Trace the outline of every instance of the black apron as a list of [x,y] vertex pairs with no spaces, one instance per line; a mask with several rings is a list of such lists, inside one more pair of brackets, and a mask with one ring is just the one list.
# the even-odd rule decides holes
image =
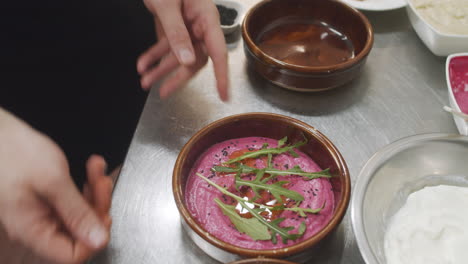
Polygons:
[[67,0],[21,1],[3,1],[0,5],[0,105],[10,111],[50,137],[62,147],[68,158],[74,180],[81,187],[85,178],[85,162],[91,153],[101,154],[107,159],[110,170],[123,162],[124,158],[144,104],[146,93],[141,90],[135,64],[137,57],[155,41],[154,28],[151,15],[144,7],[142,0],[91,0],[71,1]]

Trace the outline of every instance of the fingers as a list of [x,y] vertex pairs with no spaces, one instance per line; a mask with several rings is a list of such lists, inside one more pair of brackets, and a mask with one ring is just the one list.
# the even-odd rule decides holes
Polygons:
[[210,57],[213,62],[213,65],[217,82],[217,87],[220,98],[224,101],[227,101],[229,96],[228,93],[229,88],[228,71],[227,49],[224,36],[220,27],[220,22],[219,15],[213,1],[207,0],[201,0],[197,1],[189,1],[188,3],[193,5],[184,6],[186,10],[191,10],[189,17],[193,18],[194,22],[192,28],[195,37],[203,43],[203,47],[206,48],[206,54]]
[[169,0],[165,1],[161,0],[148,1],[153,5],[153,9],[158,17],[167,39],[171,48],[171,49],[177,58],[180,64],[185,65],[192,65],[195,61],[195,54],[191,39],[182,15],[182,4],[180,0]]
[[94,204],[93,198],[91,190],[91,188],[88,183],[85,183],[83,187],[83,195],[85,199],[88,203],[92,205],[93,204]]
[[177,71],[162,84],[160,88],[160,97],[164,99],[171,95],[175,91],[186,82],[191,78],[205,65],[207,61],[207,57],[205,56],[201,50],[197,50],[197,59],[196,63],[190,67],[184,66],[179,67]]
[[108,215],[111,203],[112,187],[112,181],[110,177],[106,176],[106,163],[103,157],[96,155],[91,155],[86,164],[87,171],[88,183],[85,187],[87,186],[88,190],[84,190],[89,192],[84,194],[86,198],[86,195],[90,196],[90,200],[95,210],[102,219],[106,218]]
[[[228,92],[229,87],[227,49],[224,37],[219,25],[219,16],[212,1],[187,1],[182,4],[182,0],[144,0],[147,7],[156,15],[155,20],[156,30],[161,36],[158,44],[152,47],[141,56],[137,64],[138,73],[142,74],[141,83],[142,88],[146,90],[155,82],[172,73],[176,73],[167,79],[160,87],[160,98],[166,98],[196,73],[203,65],[198,65],[201,60],[206,62],[205,58],[198,58],[199,52],[193,48],[197,45],[206,49],[206,52],[202,52],[202,57],[206,54],[212,59],[218,92],[221,100],[227,101],[229,97]],[[163,55],[168,55],[157,67],[151,68]]]
[[179,64],[176,57],[171,52],[167,57],[162,60],[160,64],[149,71],[143,74],[142,78],[141,79],[141,85],[143,89],[148,90],[154,82],[155,82],[169,73],[176,69],[179,65]]
[[33,193],[29,193],[22,196],[17,208],[10,217],[11,221],[7,221],[7,227],[13,239],[20,241],[27,247],[31,249],[38,255],[55,262],[64,263],[79,263],[90,257],[94,251],[82,243],[71,237],[69,233],[64,230],[62,224],[52,209]]
[[90,257],[94,252],[84,244],[72,238],[67,234],[56,229],[51,229],[54,225],[53,221],[51,218],[43,220],[41,224],[33,226],[37,228],[38,232],[31,232],[35,238],[27,238],[27,244],[33,251],[47,259],[55,261],[59,263],[81,263]]
[[[201,28],[209,29],[204,32],[204,42],[208,55],[211,59],[213,61],[213,65],[217,82],[217,87],[220,98],[224,101],[228,101],[228,88],[229,84],[228,75],[228,62],[227,49],[224,37],[219,27],[213,28],[207,25]],[[211,25],[217,25],[217,21],[212,20],[216,18],[209,18],[211,19],[206,19],[204,23],[208,23]]]
[[105,246],[109,239],[109,234],[108,230],[101,221],[96,213],[81,195],[73,183],[70,177],[60,177],[55,183],[45,190],[41,190],[41,193],[55,209],[67,230],[71,233],[72,237],[84,242],[90,249],[99,249]]
[[100,179],[96,183],[94,187],[94,193],[93,191],[94,201],[94,207],[98,214],[102,217],[108,216],[111,204],[112,188],[112,180],[108,177],[107,176]]
[[169,43],[168,42],[166,38],[160,38],[157,44],[156,44],[151,47],[140,56],[137,61],[137,70],[140,75],[143,74],[155,64],[160,59],[166,54],[170,51]]
[[106,164],[106,163],[103,157],[98,155],[91,155],[88,159],[86,163],[87,179],[90,187],[92,188],[99,179],[100,177],[105,176]]

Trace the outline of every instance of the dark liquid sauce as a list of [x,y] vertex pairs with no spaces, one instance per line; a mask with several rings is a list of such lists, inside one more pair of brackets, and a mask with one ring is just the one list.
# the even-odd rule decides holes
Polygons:
[[323,22],[300,19],[287,18],[279,20],[260,34],[257,40],[258,45],[261,50],[270,56],[289,64],[304,66],[324,66],[342,63],[354,57],[354,48],[352,43],[345,35]]

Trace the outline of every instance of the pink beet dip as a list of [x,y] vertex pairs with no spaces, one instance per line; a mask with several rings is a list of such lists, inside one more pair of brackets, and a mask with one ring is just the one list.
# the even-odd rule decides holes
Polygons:
[[452,58],[449,64],[449,75],[451,87],[456,101],[462,112],[468,115],[468,56],[462,56],[458,57]]
[[[305,208],[323,208],[318,214],[307,214],[307,218],[301,217],[298,213],[290,211],[282,211],[277,217],[287,218],[279,226],[294,226],[293,233],[297,230],[301,222],[305,221],[307,227],[304,235],[295,241],[289,240],[284,245],[279,237],[276,244],[269,240],[254,240],[247,235],[239,232],[214,201],[216,197],[225,203],[235,205],[234,200],[224,195],[218,190],[196,175],[196,173],[200,173],[221,187],[227,187],[229,191],[238,195],[251,198],[254,193],[250,190],[241,189],[237,191],[234,186],[234,174],[225,174],[212,172],[211,168],[227,161],[239,152],[256,150],[261,149],[264,143],[268,143],[270,148],[275,148],[278,142],[272,139],[259,137],[249,137],[230,140],[219,143],[208,149],[196,162],[189,175],[185,192],[185,200],[187,208],[200,225],[213,236],[227,243],[247,249],[266,250],[282,248],[296,244],[309,238],[324,228],[333,216],[335,202],[332,187],[328,179],[320,178],[306,181],[302,177],[294,175],[278,176],[279,180],[289,181],[287,188],[301,194],[305,199],[299,206]],[[274,156],[272,162],[274,168],[284,170],[299,165],[302,170],[308,172],[314,172],[323,170],[314,161],[303,152],[296,150],[299,157],[293,157],[290,153],[285,153]],[[266,165],[266,159],[258,158],[253,160],[251,166],[263,169]]]

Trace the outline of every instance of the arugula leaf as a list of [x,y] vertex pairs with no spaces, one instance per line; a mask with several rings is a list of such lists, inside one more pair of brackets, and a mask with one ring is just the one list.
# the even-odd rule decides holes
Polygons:
[[289,152],[288,150],[289,154],[293,156],[294,158],[298,158],[299,156],[299,154],[293,150],[289,150]]
[[306,213],[316,214],[320,212],[321,210],[325,208],[326,202],[323,203],[322,207],[316,209],[308,208],[303,208],[299,207],[300,203],[301,202],[298,202],[295,207],[285,209],[291,211],[296,212],[302,217],[306,217]]
[[[295,200],[298,201],[295,207],[289,208],[282,205],[273,207],[260,204],[253,202],[251,202],[255,205],[266,208],[272,210],[286,210],[290,211],[297,212],[300,216],[305,217],[305,213],[309,213],[314,214],[319,213],[325,206],[325,202],[321,208],[314,209],[310,208],[303,208],[299,207],[300,203],[301,200]],[[246,182],[240,179],[242,178],[237,178],[240,171],[234,168],[233,168],[217,166],[221,169],[215,171],[220,171],[226,169],[226,172],[235,172],[237,173],[236,178],[236,182],[240,181],[244,182]],[[271,176],[262,180],[264,183],[270,180]],[[259,170],[261,169],[256,169],[243,165],[243,166],[253,170]],[[265,173],[269,170],[265,169]],[[238,198],[232,197],[236,200]],[[321,172],[316,172],[318,173],[322,173],[323,171]],[[238,188],[237,186],[236,184],[236,188]],[[327,170],[324,171],[328,171],[328,168]]]
[[229,205],[223,203],[217,198],[213,199],[218,205],[221,209],[224,215],[228,216],[231,221],[239,232],[247,234],[250,237],[255,240],[271,240],[271,235],[269,232],[267,227],[263,224],[256,218],[249,218],[249,219],[241,217],[237,212],[235,206]]
[[302,222],[298,229],[297,233],[290,234],[289,231],[295,228],[293,226],[285,227],[280,227],[279,225],[285,218],[278,218],[270,222],[268,222],[263,216],[259,215],[262,210],[261,208],[251,208],[247,206],[244,200],[240,197],[228,191],[202,175],[203,174],[197,173],[195,174],[200,177],[211,185],[218,189],[222,193],[233,198],[245,209],[251,213],[253,217],[259,220],[262,224],[266,226],[271,233],[271,239],[274,244],[276,244],[277,240],[276,236],[277,234],[281,236],[283,243],[287,243],[287,240],[295,240],[303,235],[305,231],[305,224],[306,223]]
[[300,166],[296,165],[291,169],[283,171],[273,172],[268,172],[266,173],[283,174],[288,173],[294,175],[302,176],[306,178],[306,180],[311,180],[317,178],[331,178],[332,176],[329,171],[331,170],[328,168],[324,170],[316,172],[306,172],[301,169]]
[[225,173],[235,173],[239,172],[244,173],[248,173],[250,172],[245,172],[239,167],[232,167],[218,166],[214,166],[210,169],[214,172]]
[[290,182],[286,181],[280,181],[273,184],[269,184],[265,183],[271,178],[262,179],[266,169],[262,169],[258,171],[255,179],[251,181],[245,180],[240,179],[236,180],[236,186],[247,186],[251,188],[256,195],[253,200],[256,200],[256,197],[260,196],[259,190],[266,190],[270,192],[275,198],[278,202],[283,203],[281,195],[296,201],[303,201],[304,197],[300,194],[295,191],[284,188],[283,185],[284,185]]
[[304,233],[306,229],[305,221],[301,222],[301,223],[298,229],[297,233],[291,233],[293,234],[288,233],[295,228],[292,226],[285,227],[283,228],[278,225],[286,219],[284,218],[278,218],[268,223],[272,226],[269,228],[271,232],[272,240],[273,244],[277,244],[277,240],[276,236],[278,233],[282,239],[283,244],[287,244],[287,240],[295,240],[301,237]]
[[272,154],[270,153],[268,154],[267,167],[269,168],[273,167],[272,164]]
[[[318,213],[324,208],[325,204],[320,208],[315,209],[307,208],[303,208],[299,207],[299,202],[298,202],[295,207],[292,207],[290,208],[283,205],[276,206],[272,207],[264,207],[270,210],[281,210],[292,211],[297,213],[302,217],[306,217],[306,213],[316,214]],[[252,203],[256,205],[258,204],[254,203]]]
[[[330,178],[332,177],[330,173],[328,168],[324,170],[317,172],[305,172],[297,165],[292,168],[287,170],[281,170],[273,168],[266,168],[265,173],[272,175],[296,175],[301,176],[305,178],[305,180],[311,180],[317,178]],[[247,174],[252,173],[258,173],[259,169],[250,167],[242,164],[237,167],[231,168],[233,167],[215,166],[211,170],[215,172],[232,173],[238,173],[238,172]]]
[[[286,244],[288,240],[295,240],[303,235],[305,228],[305,224],[303,221],[298,230],[299,232],[294,234],[290,234],[289,231],[295,228],[292,226],[284,227],[280,227],[279,224],[286,219],[284,218],[278,218],[270,222],[269,222],[262,216],[258,212],[258,210],[253,209],[247,206],[243,200],[238,200],[239,204],[244,208],[249,211],[252,215],[262,223],[270,230],[271,234],[271,240],[275,245],[277,242],[276,234],[280,235],[284,244]],[[304,224],[304,228],[301,228],[303,222]]]
[[261,149],[256,151],[248,152],[236,158],[228,160],[225,164],[231,164],[249,158],[254,158],[271,153],[272,154],[280,154],[291,151],[295,148],[297,148],[306,144],[307,142],[308,141],[304,140],[293,145],[284,147],[271,148],[265,149]]
[[277,147],[282,147],[287,141],[288,137],[286,135],[285,137],[279,140],[278,139]]

